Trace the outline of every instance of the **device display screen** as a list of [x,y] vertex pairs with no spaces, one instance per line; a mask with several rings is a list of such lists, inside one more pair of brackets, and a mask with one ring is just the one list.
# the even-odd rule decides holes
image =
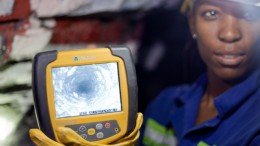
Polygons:
[[70,66],[64,67],[52,68],[52,74],[54,94],[55,107],[56,113],[56,118],[63,118],[75,116],[81,116],[107,113],[116,112],[122,111],[118,72],[118,67],[116,62],[111,62],[113,63],[96,64],[76,66]]

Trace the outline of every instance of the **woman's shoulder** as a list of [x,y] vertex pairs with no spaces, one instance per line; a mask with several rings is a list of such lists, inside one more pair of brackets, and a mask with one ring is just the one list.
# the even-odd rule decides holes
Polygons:
[[[146,110],[146,114],[148,115],[152,114],[153,115],[160,115],[163,113],[167,113],[171,111],[178,103],[178,99],[179,99],[189,92],[190,88],[191,87],[187,84],[178,86],[172,87],[170,87],[165,89],[149,104],[147,109]],[[147,114],[148,113],[150,114]]]
[[155,103],[157,102],[161,102],[168,103],[165,101],[174,101],[188,93],[190,91],[191,87],[189,84],[185,84],[181,85],[172,87],[169,87],[165,89],[161,92],[160,93],[155,99],[154,101]]
[[189,99],[190,95],[194,93],[195,91],[200,90],[203,88],[205,88],[207,81],[207,77],[206,73],[203,73],[198,79],[192,83],[188,83],[182,84],[177,86],[169,87],[165,89],[153,100],[151,104],[164,104],[162,105],[168,104],[172,104],[172,102],[174,102],[178,103],[179,101],[183,102]]

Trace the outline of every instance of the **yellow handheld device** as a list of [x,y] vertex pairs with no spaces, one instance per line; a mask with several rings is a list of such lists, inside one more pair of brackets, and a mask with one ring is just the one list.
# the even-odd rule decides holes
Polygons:
[[33,90],[36,114],[39,127],[47,136],[58,141],[55,131],[56,128],[61,126],[70,127],[88,141],[93,141],[106,144],[114,141],[128,134],[134,129],[137,113],[137,87],[135,69],[130,50],[122,46],[114,46],[106,48],[102,48],[62,51],[61,52],[55,51],[43,52],[36,55],[33,61]]

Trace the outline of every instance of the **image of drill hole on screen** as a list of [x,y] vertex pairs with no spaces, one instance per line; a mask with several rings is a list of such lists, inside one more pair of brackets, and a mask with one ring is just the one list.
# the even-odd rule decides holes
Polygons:
[[78,50],[56,51],[41,52],[34,57],[33,64],[33,90],[36,113],[39,127],[46,135],[55,140],[59,141],[55,132],[55,128],[63,126],[71,128],[88,141],[92,141],[107,144],[119,139],[128,134],[134,129],[137,113],[137,87],[135,70],[130,50],[123,46],[114,46],[106,48],[82,49]]

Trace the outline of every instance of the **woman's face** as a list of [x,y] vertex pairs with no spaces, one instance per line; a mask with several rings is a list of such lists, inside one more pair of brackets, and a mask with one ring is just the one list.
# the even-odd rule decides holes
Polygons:
[[232,82],[237,80],[247,73],[255,63],[256,49],[260,49],[258,48],[258,44],[260,36],[260,8],[255,7],[237,3],[233,2],[229,2],[216,0],[198,0],[195,4],[194,10],[190,17],[190,25],[192,33],[196,34],[196,37],[201,57],[207,66],[209,75],[212,75],[221,79]]

